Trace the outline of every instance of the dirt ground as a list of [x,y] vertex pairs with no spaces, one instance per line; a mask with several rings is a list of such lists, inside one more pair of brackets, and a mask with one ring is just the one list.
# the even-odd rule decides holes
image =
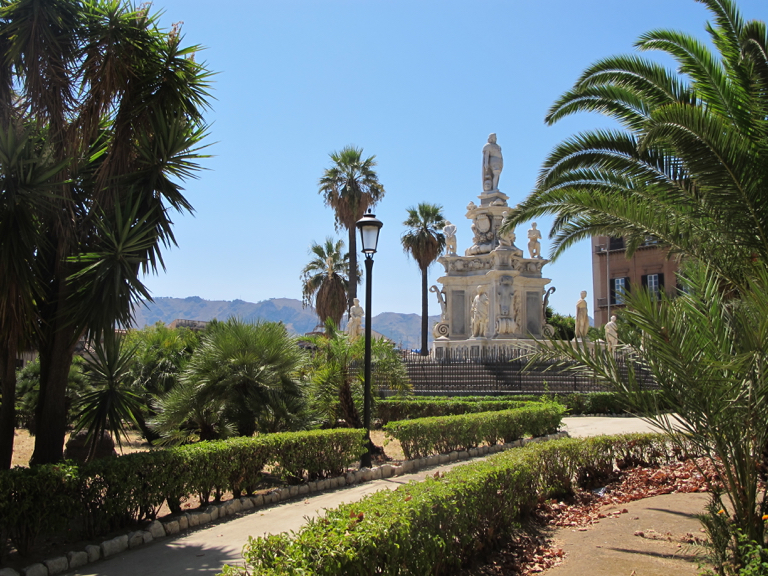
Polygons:
[[[26,429],[16,429],[14,440],[14,449],[12,459],[12,466],[22,466],[27,467],[33,452],[35,439]],[[150,448],[137,432],[131,431],[127,442],[123,442],[122,449],[116,445],[117,455],[148,450]],[[65,437],[65,445],[69,438],[69,433]]]
[[551,534],[554,544],[566,553],[563,563],[543,572],[548,576],[667,576],[695,576],[700,573],[698,566],[702,560],[703,548],[694,542],[697,537],[702,537],[701,524],[695,515],[702,512],[708,500],[708,495],[703,493],[675,493],[656,496],[620,505],[606,505],[602,511],[607,515],[600,523],[581,528],[559,528]]

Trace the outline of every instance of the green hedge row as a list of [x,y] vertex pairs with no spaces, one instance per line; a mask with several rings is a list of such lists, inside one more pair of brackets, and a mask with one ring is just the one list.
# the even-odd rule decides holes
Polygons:
[[22,554],[30,552],[40,532],[74,526],[83,536],[92,537],[126,525],[130,522],[153,519],[166,499],[172,511],[180,511],[180,499],[195,495],[205,504],[213,497],[217,499],[228,490],[238,496],[244,492],[250,494],[259,482],[264,465],[271,464],[274,472],[290,479],[312,479],[342,474],[347,465],[357,460],[364,450],[364,430],[343,429],[276,434],[200,443],[157,451],[130,454],[117,458],[100,460],[84,465],[56,465],[14,469],[0,473],[0,533],[7,534]]
[[[512,409],[543,400],[551,400],[566,406],[570,415],[595,414],[623,414],[627,412],[627,407],[620,395],[612,392],[583,393],[503,396],[433,397],[390,398],[377,401],[377,415],[384,425],[391,421],[436,416],[444,416]],[[660,410],[667,410],[669,406],[659,405]],[[644,394],[657,395],[655,391],[649,391]]]
[[582,440],[566,439],[531,445],[499,454],[485,461],[455,468],[441,477],[410,484],[393,491],[380,491],[360,501],[327,511],[323,518],[311,520],[295,534],[282,534],[250,539],[244,550],[245,567],[223,567],[223,576],[257,574],[264,576],[371,574],[414,576],[449,574],[486,549],[491,549],[512,531],[541,498],[550,498],[565,493],[588,472],[613,470],[613,462],[655,464],[672,460],[677,456],[660,435],[626,435]]
[[473,448],[484,442],[495,444],[501,441],[510,442],[519,439],[526,435],[541,436],[555,432],[560,425],[565,408],[558,404],[549,402],[533,404],[522,408],[500,411],[389,422],[384,428],[387,434],[399,440],[406,458],[418,458],[430,455]]
[[514,409],[530,404],[530,399],[507,398],[491,397],[411,397],[406,399],[396,398],[377,400],[376,409],[377,416],[384,425],[392,421],[441,416],[447,416]]

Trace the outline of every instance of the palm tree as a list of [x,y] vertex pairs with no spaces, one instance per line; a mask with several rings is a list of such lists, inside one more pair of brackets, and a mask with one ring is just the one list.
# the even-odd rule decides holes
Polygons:
[[329,318],[334,322],[335,327],[339,326],[348,304],[347,295],[350,271],[349,254],[344,252],[344,244],[343,240],[334,241],[332,237],[327,237],[323,245],[312,242],[309,253],[315,257],[302,269],[302,293],[304,306],[310,306],[314,303],[315,309],[321,324],[325,324]]
[[636,45],[641,50],[661,50],[677,61],[679,73],[637,56],[616,56],[595,62],[551,108],[546,119],[550,125],[568,115],[583,111],[599,112],[618,121],[624,130],[599,130],[577,134],[556,147],[545,162],[534,191],[506,223],[512,226],[545,214],[555,214],[552,255],[556,257],[575,242],[593,235],[624,236],[630,254],[651,235],[673,251],[710,264],[727,280],[739,284],[750,261],[768,262],[768,182],[764,176],[768,149],[768,38],[765,22],[743,20],[732,0],[701,0],[716,17],[707,29],[717,53],[689,35],[664,29],[642,35]]
[[35,174],[23,189],[0,188],[3,224],[12,194],[26,194],[35,226],[24,228],[25,244],[32,244],[35,250],[19,249],[10,260],[0,255],[0,277],[17,285],[7,301],[0,303],[0,348],[19,325],[11,322],[16,311],[30,312],[20,337],[11,336],[15,343],[28,339],[38,347],[41,364],[41,385],[36,417],[38,424],[32,464],[52,463],[62,459],[66,414],[63,399],[76,342],[86,332],[95,343],[118,325],[129,325],[133,303],[149,295],[139,276],[162,266],[162,247],[174,243],[171,208],[183,212],[192,210],[178,182],[193,175],[206,128],[201,115],[206,105],[209,72],[192,58],[198,47],[182,47],[178,25],[169,32],[159,30],[156,16],[148,14],[148,7],[100,0],[89,2],[15,0],[1,3],[0,22],[0,142],[8,142],[12,131],[29,134],[43,142],[25,169]]
[[445,246],[445,237],[440,231],[445,225],[445,220],[441,212],[442,206],[426,203],[421,203],[416,207],[407,207],[408,217],[402,224],[410,229],[401,236],[401,241],[405,252],[415,260],[422,274],[422,311],[421,334],[421,355],[427,355],[428,325],[428,268],[438,257],[442,252]]
[[352,146],[347,146],[340,151],[330,153],[330,157],[334,164],[331,168],[326,169],[319,181],[319,192],[324,198],[325,204],[334,210],[336,230],[344,229],[348,230],[349,264],[348,305],[357,297],[357,287],[359,280],[356,245],[356,223],[365,213],[370,208],[383,198],[385,192],[374,169],[377,164],[373,155],[366,159],[362,158],[363,149]]
[[241,436],[249,436],[256,432],[259,415],[273,405],[281,409],[287,405],[286,399],[300,396],[301,390],[297,375],[306,362],[306,355],[281,323],[265,322],[252,324],[231,318],[214,326],[203,338],[200,346],[189,361],[181,378],[182,385],[194,385],[196,403],[215,406],[223,400],[227,417]]

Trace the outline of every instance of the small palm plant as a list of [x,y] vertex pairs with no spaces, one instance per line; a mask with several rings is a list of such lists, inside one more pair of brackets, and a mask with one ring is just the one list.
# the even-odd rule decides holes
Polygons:
[[78,410],[75,427],[76,432],[87,428],[88,460],[93,459],[100,440],[105,433],[111,434],[118,446],[122,447],[122,440],[128,437],[127,423],[132,423],[138,427],[137,416],[140,412],[140,398],[129,388],[130,376],[130,367],[136,350],[135,346],[127,348],[122,337],[113,333],[106,333],[103,342],[97,343],[84,357],[86,377],[94,390],[81,396],[76,406]]

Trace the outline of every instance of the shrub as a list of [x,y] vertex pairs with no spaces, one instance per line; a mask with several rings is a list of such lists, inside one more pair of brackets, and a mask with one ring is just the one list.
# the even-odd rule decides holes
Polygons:
[[421,457],[429,455],[473,448],[484,442],[495,444],[501,441],[510,442],[520,438],[525,434],[540,436],[556,431],[560,424],[564,410],[562,406],[552,403],[542,403],[517,409],[454,416],[437,417],[391,422],[384,427],[385,432],[399,440],[406,458]]
[[323,518],[311,520],[295,534],[286,533],[250,539],[243,552],[246,567],[224,566],[224,576],[252,574],[278,576],[358,574],[439,575],[451,573],[475,555],[494,546],[511,532],[539,500],[568,491],[585,465],[600,468],[611,462],[616,454],[631,452],[637,457],[667,461],[676,457],[659,435],[627,435],[580,440],[566,439],[532,445],[493,456],[487,460],[455,468],[441,477],[402,486],[394,491],[380,491],[358,502],[327,511]]

